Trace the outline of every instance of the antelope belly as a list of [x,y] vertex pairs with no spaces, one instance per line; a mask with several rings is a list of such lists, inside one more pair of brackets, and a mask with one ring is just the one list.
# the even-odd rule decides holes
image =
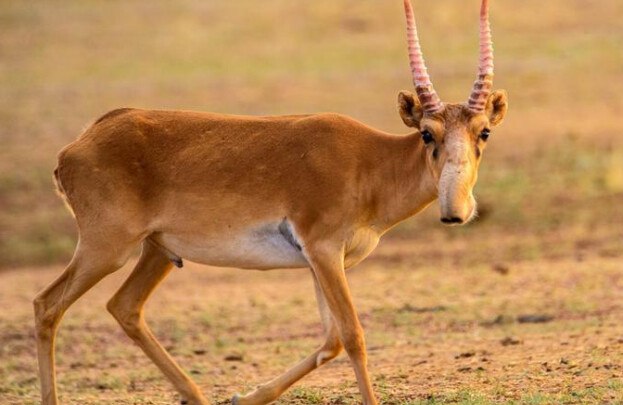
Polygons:
[[180,257],[191,261],[214,266],[243,268],[248,269],[298,268],[310,266],[295,241],[284,235],[278,224],[273,227],[265,228],[248,233],[229,235],[217,238],[204,235],[200,237],[193,237],[189,235],[163,234],[158,235],[155,240],[164,247]]

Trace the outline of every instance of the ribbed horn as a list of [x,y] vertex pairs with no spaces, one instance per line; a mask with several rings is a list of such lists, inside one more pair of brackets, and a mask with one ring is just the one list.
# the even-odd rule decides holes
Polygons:
[[418,98],[425,112],[434,113],[443,109],[443,105],[433,87],[425,65],[419,42],[413,10],[410,0],[404,0],[404,4],[407,26],[407,36],[409,56],[414,85]]
[[473,89],[468,102],[469,109],[477,113],[483,112],[485,108],[487,100],[492,90],[494,72],[493,55],[493,47],[489,17],[489,0],[482,0],[480,15],[480,46],[479,69],[479,74],[478,78],[474,84]]

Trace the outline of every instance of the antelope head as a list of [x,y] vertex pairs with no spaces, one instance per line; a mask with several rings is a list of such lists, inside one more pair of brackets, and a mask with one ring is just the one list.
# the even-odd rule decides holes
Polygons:
[[404,91],[399,94],[398,105],[400,115],[405,124],[418,130],[424,143],[426,165],[437,186],[440,207],[441,221],[446,224],[463,224],[470,221],[476,214],[476,203],[473,193],[483,152],[493,127],[501,123],[507,110],[507,97],[504,90],[492,91],[493,67],[493,51],[488,13],[488,0],[482,0],[480,15],[480,55],[478,76],[467,103],[443,103],[433,88],[425,65],[418,38],[413,11],[409,0],[403,0],[407,21],[407,36],[411,70],[416,94]]

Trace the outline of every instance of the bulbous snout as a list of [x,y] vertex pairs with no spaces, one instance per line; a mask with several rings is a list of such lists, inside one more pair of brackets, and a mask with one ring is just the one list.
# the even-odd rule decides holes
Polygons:
[[475,216],[476,210],[476,202],[473,196],[472,191],[473,186],[472,177],[467,166],[456,165],[452,164],[446,164],[440,177],[439,188],[440,219],[443,224],[450,225],[461,225],[467,223]]
[[455,209],[445,212],[442,208],[440,221],[445,224],[450,226],[455,225],[462,225],[471,221],[475,217],[476,211],[476,204],[474,199],[470,196],[469,202],[458,209]]

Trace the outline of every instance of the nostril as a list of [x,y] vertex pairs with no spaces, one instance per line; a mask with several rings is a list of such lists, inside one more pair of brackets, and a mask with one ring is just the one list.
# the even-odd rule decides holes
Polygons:
[[441,220],[442,223],[447,224],[459,224],[463,223],[463,220],[461,218],[457,217],[442,217]]

